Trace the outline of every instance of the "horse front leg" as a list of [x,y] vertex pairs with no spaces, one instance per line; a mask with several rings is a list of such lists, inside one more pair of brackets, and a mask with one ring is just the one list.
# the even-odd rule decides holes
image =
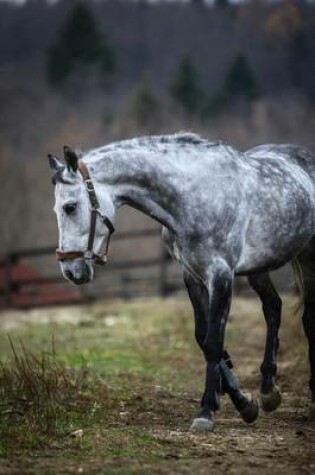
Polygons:
[[205,389],[201,404],[201,411],[194,420],[191,427],[191,431],[212,431],[214,426],[214,413],[219,409],[220,405],[221,376],[220,363],[223,353],[223,348],[226,323],[230,307],[232,292],[232,286],[233,274],[226,262],[221,259],[217,259],[209,269],[207,279],[208,307],[207,317],[205,323],[205,334],[201,346],[203,352],[206,360],[206,374]]
[[[259,409],[257,401],[252,396],[248,397],[241,391],[238,380],[232,370],[232,363],[229,355],[225,349],[220,362],[220,368],[222,387],[222,393],[227,393],[231,399],[235,407],[239,412],[244,421],[248,423],[254,422],[258,418]],[[208,307],[209,305],[208,293],[205,287],[194,279],[186,270],[184,273],[184,282],[194,311],[195,327],[195,337],[198,344],[201,349],[206,336],[207,330]]]
[[277,362],[277,352],[279,344],[278,334],[281,321],[281,311],[282,303],[268,273],[249,276],[248,280],[251,286],[260,297],[267,328],[265,349],[264,358],[261,368],[262,379],[261,384],[261,405],[264,411],[268,412],[272,412],[281,404],[282,398],[280,389],[276,384]]
[[251,395],[248,397],[241,391],[238,379],[237,378],[231,368],[231,361],[229,355],[225,349],[220,364],[220,368],[222,379],[222,386],[223,392],[227,393],[231,399],[235,407],[239,412],[243,420],[247,423],[253,423],[257,418],[259,414],[259,406],[257,400]]

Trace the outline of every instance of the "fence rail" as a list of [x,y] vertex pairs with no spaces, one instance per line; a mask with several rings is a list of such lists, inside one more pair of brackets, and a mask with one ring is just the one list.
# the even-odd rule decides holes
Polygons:
[[[172,262],[162,243],[160,229],[145,229],[118,233],[115,237],[114,242],[128,240],[132,241],[145,238],[155,238],[155,246],[158,256],[141,259],[115,260],[109,261],[105,271],[107,280],[112,280],[108,277],[118,273],[118,283],[114,289],[110,290],[110,286],[106,285],[107,291],[99,290],[88,292],[82,287],[70,286],[63,278],[60,272],[53,275],[45,276],[36,270],[35,259],[44,257],[51,260],[55,259],[55,247],[50,246],[41,248],[21,250],[12,252],[0,259],[0,307],[10,308],[15,307],[29,307],[38,305],[63,304],[106,296],[132,297],[135,291],[129,289],[131,282],[140,287],[145,287],[146,291],[152,294],[166,295],[180,287],[178,276],[168,273]],[[140,276],[131,273],[140,271]],[[23,266],[23,273],[19,272]],[[95,285],[95,289],[101,286]],[[154,269],[153,274],[150,270]]]

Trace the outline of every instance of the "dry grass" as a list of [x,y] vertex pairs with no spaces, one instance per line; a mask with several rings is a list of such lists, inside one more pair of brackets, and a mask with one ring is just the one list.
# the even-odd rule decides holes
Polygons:
[[69,368],[57,359],[53,340],[52,342],[51,351],[35,354],[25,348],[21,341],[19,350],[10,337],[9,340],[13,357],[9,362],[0,364],[0,387],[1,405],[6,409],[2,412],[0,420],[2,423],[29,424],[38,431],[50,434],[57,434],[58,422],[69,422],[72,411],[80,411],[89,409],[97,400],[99,404],[108,399],[108,392],[105,384],[97,385],[97,392],[94,380],[92,392],[91,382],[87,368],[75,369]]

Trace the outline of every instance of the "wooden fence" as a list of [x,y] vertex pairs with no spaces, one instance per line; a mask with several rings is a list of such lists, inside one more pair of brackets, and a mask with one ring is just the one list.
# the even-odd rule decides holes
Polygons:
[[[128,298],[139,295],[159,295],[164,296],[182,287],[181,276],[178,268],[174,270],[172,262],[162,242],[160,229],[147,229],[118,233],[112,241],[117,242],[129,240],[131,250],[134,246],[135,240],[154,237],[155,257],[143,258],[138,257],[128,260],[120,260],[114,259],[110,260],[103,270],[96,272],[96,278],[93,285],[81,286],[74,286],[65,281],[55,261],[55,247],[49,247],[12,252],[0,259],[0,308],[29,307],[38,305],[61,304],[71,303],[103,297],[117,297]],[[53,274],[45,274],[37,263],[39,258],[45,258],[44,267],[48,266],[55,270]]]

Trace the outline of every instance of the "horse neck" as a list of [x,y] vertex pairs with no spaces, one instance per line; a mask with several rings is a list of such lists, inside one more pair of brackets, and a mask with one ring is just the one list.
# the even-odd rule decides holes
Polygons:
[[116,209],[124,205],[128,205],[143,212],[171,230],[176,230],[176,213],[179,209],[176,205],[179,196],[176,175],[176,171],[174,165],[158,152],[152,153],[140,150],[136,152],[123,150],[121,154],[116,152],[109,157],[105,157],[100,160],[99,164],[95,169],[101,170],[98,180],[110,186],[113,202]]

